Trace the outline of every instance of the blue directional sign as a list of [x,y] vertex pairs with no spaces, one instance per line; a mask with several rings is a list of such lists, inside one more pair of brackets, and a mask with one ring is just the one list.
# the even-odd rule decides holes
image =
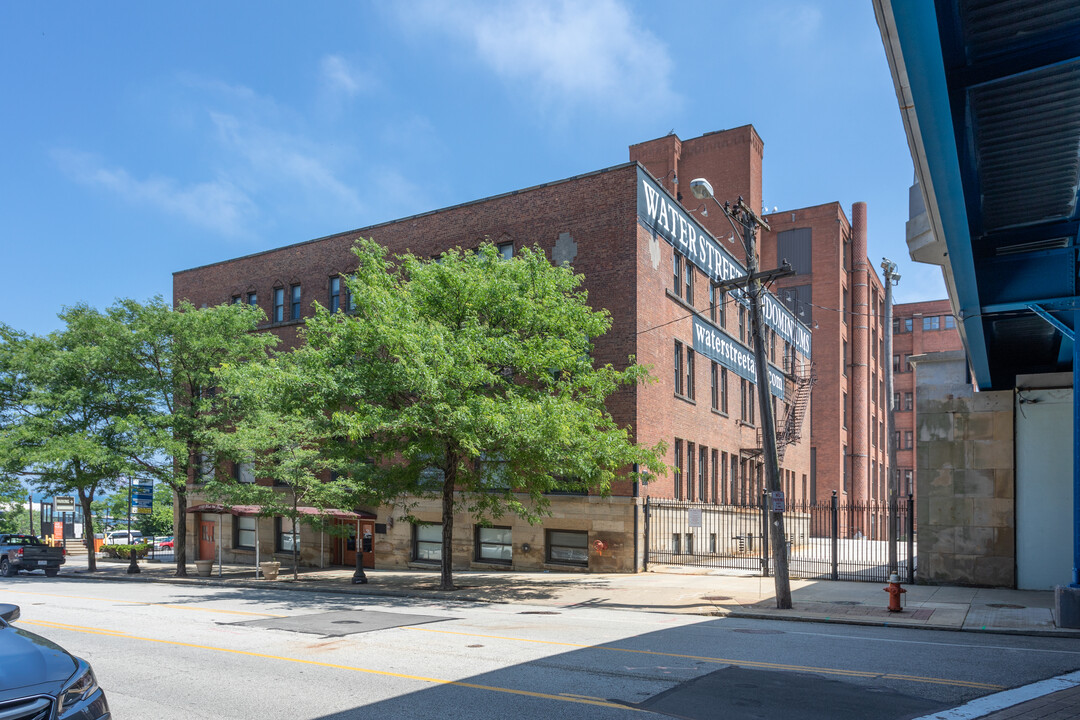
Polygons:
[[133,512],[137,514],[148,514],[152,512],[153,508],[153,487],[152,483],[133,483],[131,487],[131,507]]

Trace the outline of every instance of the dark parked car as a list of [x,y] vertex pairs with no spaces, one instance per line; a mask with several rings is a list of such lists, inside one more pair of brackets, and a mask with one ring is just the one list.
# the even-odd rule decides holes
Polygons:
[[0,576],[9,577],[16,575],[20,570],[30,571],[41,570],[49,577],[56,576],[61,565],[65,563],[65,550],[60,547],[51,547],[44,544],[36,536],[19,534],[0,534]]
[[109,720],[111,716],[107,702],[90,666],[86,661],[71,655],[58,645],[42,637],[11,625],[19,616],[19,607],[8,604],[0,604],[0,678],[0,718],[11,718],[15,720]]

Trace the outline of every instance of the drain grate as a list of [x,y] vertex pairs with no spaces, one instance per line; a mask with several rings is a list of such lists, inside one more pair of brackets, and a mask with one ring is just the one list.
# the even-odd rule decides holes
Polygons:
[[998,609],[1026,609],[1026,606],[1014,604],[998,603],[987,604],[987,607]]
[[557,615],[561,613],[554,611],[522,611],[517,614],[526,615]]
[[318,635],[328,637],[339,637],[352,634],[451,620],[456,618],[364,610],[347,610],[279,618],[251,620],[229,624],[242,625]]

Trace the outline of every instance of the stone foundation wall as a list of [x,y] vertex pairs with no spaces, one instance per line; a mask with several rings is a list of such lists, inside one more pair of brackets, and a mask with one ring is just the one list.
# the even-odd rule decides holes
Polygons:
[[1014,494],[1015,484],[1013,395],[1012,391],[976,392],[967,384],[963,352],[940,352],[911,357],[917,368],[917,572],[919,583],[1015,587],[1016,581]]
[[[470,515],[458,513],[453,530],[453,566],[455,570],[543,570],[569,572],[632,572],[641,567],[644,544],[644,520],[640,515],[638,525],[638,563],[634,562],[634,515],[641,512],[642,499],[630,497],[557,496],[550,499],[551,515],[535,526],[511,514],[494,521],[490,525],[511,528],[512,560],[510,564],[477,561],[475,544],[477,522]],[[416,562],[413,558],[413,524],[401,519],[402,509],[383,506],[370,509],[377,514],[377,530],[386,529],[374,535],[375,569],[439,569],[437,564]],[[587,565],[583,566],[548,561],[547,530],[587,531]],[[333,538],[300,524],[299,563],[302,567],[331,567]],[[227,564],[255,564],[254,550],[233,548],[235,517],[225,514],[221,519],[222,561]],[[260,561],[279,560],[284,573],[292,564],[292,552],[275,552],[274,522],[272,518],[259,518],[259,557]],[[422,500],[410,508],[412,515],[422,522],[441,522],[441,500]],[[196,517],[188,515],[188,557],[191,562],[198,558],[198,529]],[[594,544],[599,540],[605,546],[599,551]],[[519,501],[526,502],[525,496],[519,496]]]

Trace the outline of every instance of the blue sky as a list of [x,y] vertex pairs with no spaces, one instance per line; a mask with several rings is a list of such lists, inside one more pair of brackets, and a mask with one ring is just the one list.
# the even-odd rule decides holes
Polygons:
[[707,2],[677,5],[623,0],[495,2],[416,0],[406,3],[209,3],[0,3],[0,84],[5,110],[0,116],[0,205],[1,279],[7,296],[0,322],[37,334],[57,329],[60,308],[82,301],[103,308],[119,297],[171,296],[171,272],[625,163],[630,144],[675,132],[683,139],[752,122],[765,141],[764,201],[787,210],[828,202],[867,201],[872,265],[886,255],[900,264],[897,303],[946,297],[939,268],[912,264],[903,242],[912,165],[870,0],[822,2]]

